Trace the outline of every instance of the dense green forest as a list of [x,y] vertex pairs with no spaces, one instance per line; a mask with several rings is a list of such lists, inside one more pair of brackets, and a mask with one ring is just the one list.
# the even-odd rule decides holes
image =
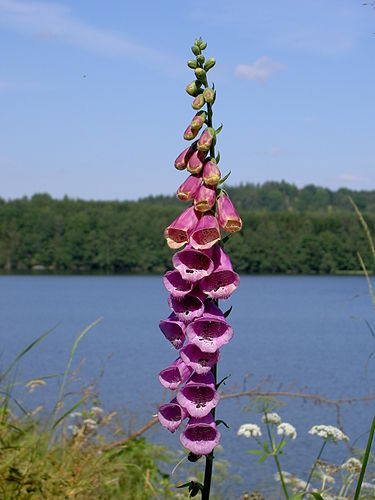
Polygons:
[[[48,194],[37,194],[32,197],[6,201],[0,198],[0,269],[7,271],[25,271],[45,268],[56,271],[84,271],[160,273],[171,266],[172,251],[165,244],[163,230],[183,208],[183,203],[171,196],[151,197],[137,201],[87,201],[65,198],[61,200],[52,199]],[[236,269],[243,273],[330,273],[351,272],[359,269],[357,250],[371,266],[370,250],[359,221],[349,201],[349,196],[353,197],[364,215],[373,233],[375,229],[375,191],[331,190],[310,185],[300,189],[288,183],[268,182],[262,185],[247,184],[227,189],[243,219],[243,231],[232,236],[226,246]]]

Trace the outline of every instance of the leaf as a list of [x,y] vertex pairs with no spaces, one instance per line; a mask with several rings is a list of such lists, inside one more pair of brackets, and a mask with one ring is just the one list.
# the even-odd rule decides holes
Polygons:
[[223,424],[227,429],[231,429],[230,428],[225,421],[224,421],[220,419],[216,420],[215,422],[217,426],[221,424]]
[[230,238],[235,233],[231,233],[227,235],[221,240],[222,244],[225,244]]
[[266,460],[268,455],[267,454],[263,454],[258,460],[257,463],[261,463],[265,461]]
[[220,185],[224,183],[229,177],[231,175],[231,171],[229,171],[229,173],[224,176],[219,182],[218,185]]
[[192,452],[190,452],[187,457],[188,461],[189,461],[193,463],[197,462],[201,457],[201,455],[197,455]]
[[179,489],[183,488],[188,487],[191,485],[191,482],[187,482],[189,483],[185,483],[179,486],[177,486],[175,487]]
[[251,449],[253,450],[248,450],[248,452],[247,453],[255,455],[263,455],[263,452],[261,450]]
[[266,441],[263,441],[262,445],[263,447],[266,452],[266,453],[270,454],[271,452]]
[[215,130],[216,135],[218,135],[221,131],[223,128],[223,124],[222,124],[218,127],[219,128]]
[[231,306],[226,312],[225,310],[224,317],[226,318],[228,317],[232,310],[233,306]]
[[324,500],[324,498],[318,493],[314,492],[310,492],[311,495],[317,500]]
[[307,493],[303,492],[302,493],[298,493],[290,497],[289,496],[289,500],[302,500],[304,496]]
[[224,384],[225,380],[226,380],[232,375],[230,374],[229,374],[223,378],[217,385],[216,383],[216,389],[218,389],[223,382]]
[[218,152],[215,159],[216,163],[218,164],[220,160],[220,153],[218,150]]
[[276,452],[278,452],[286,445],[286,441],[284,440],[282,440],[279,444],[276,449]]

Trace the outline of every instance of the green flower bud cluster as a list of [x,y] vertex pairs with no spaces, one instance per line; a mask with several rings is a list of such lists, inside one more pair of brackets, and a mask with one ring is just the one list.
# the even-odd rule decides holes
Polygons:
[[[214,157],[214,153],[216,141],[216,135],[221,129],[215,130],[212,124],[212,109],[216,96],[214,85],[209,86],[207,76],[208,71],[215,66],[216,60],[212,57],[206,58],[203,53],[208,45],[201,38],[194,40],[194,44],[191,48],[195,58],[187,61],[188,67],[193,70],[195,79],[187,85],[186,92],[193,97],[192,108],[198,112],[193,119],[191,123],[184,132],[184,140],[194,140],[201,127],[205,126],[201,137],[198,141],[198,151],[209,153]],[[199,111],[206,105],[208,111]]]

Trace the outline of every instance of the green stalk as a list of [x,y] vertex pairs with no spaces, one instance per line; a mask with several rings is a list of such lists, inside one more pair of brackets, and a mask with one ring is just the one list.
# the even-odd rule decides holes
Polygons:
[[354,500],[358,500],[360,494],[361,488],[365,473],[369,457],[373,439],[375,430],[375,416],[374,416],[370,430],[370,432],[368,440],[364,457],[362,462],[362,466],[355,493],[354,498]]
[[[202,500],[209,500],[212,479],[212,475],[214,456],[213,451],[206,456],[203,490],[202,491]],[[211,104],[207,103],[207,123],[208,127],[212,127],[212,117],[213,113]],[[212,372],[214,376],[215,384],[215,388],[217,384],[217,363],[212,368]],[[211,143],[210,152],[211,157],[215,158],[215,145]],[[212,411],[213,418],[215,419],[215,407]],[[207,79],[204,83],[206,88],[208,87]],[[218,305],[218,300],[215,300],[216,305]]]
[[[275,445],[274,440],[272,437],[270,429],[269,424],[266,419],[266,426],[273,454],[277,468],[278,472],[282,485],[285,496],[287,500],[289,499],[289,497],[287,489],[282,472],[278,458]],[[267,415],[265,412],[265,416]]]
[[324,449],[327,442],[327,440],[324,440],[324,442],[321,448],[315,461],[314,462],[312,467],[307,481],[305,486],[304,491],[306,491],[308,486],[310,482],[314,471],[316,467],[317,462],[320,458],[322,454]]

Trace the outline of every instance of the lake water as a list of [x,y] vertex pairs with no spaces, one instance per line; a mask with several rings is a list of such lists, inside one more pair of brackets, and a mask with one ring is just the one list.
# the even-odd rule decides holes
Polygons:
[[[176,354],[158,329],[159,319],[168,317],[167,295],[160,277],[98,276],[0,276],[0,365],[3,369],[27,344],[54,325],[59,324],[50,335],[24,357],[17,372],[17,381],[63,372],[77,334],[98,317],[103,316],[103,321],[87,334],[78,347],[73,364],[74,369],[84,359],[78,386],[98,379],[100,399],[108,410],[125,408],[137,418],[137,426],[150,419],[163,395],[156,374],[175,358]],[[366,395],[374,389],[375,357],[368,363],[368,377],[365,372],[366,362],[375,345],[365,321],[375,326],[375,316],[364,277],[243,276],[239,288],[228,302],[234,308],[228,319],[236,332],[231,342],[223,347],[219,370],[220,376],[232,374],[224,388],[225,392],[252,388],[264,380],[273,379],[264,384],[264,390],[288,390],[318,393],[332,399]],[[225,419],[232,429],[221,427],[223,451],[219,458],[228,459],[246,479],[238,488],[239,492],[271,477],[272,464],[254,465],[253,458],[245,452],[254,446],[250,440],[236,436],[240,423],[261,421],[257,413],[243,413],[243,407],[250,401],[246,398],[221,401],[218,407],[217,418]],[[283,419],[297,427],[298,439],[288,446],[282,464],[284,469],[305,475],[321,444],[318,438],[306,434],[311,425],[322,423],[336,425],[336,409],[297,400],[285,399],[286,406],[278,410]],[[368,404],[350,404],[342,407],[341,417],[344,429],[353,442],[369,429],[375,405],[373,400]],[[56,381],[50,380],[45,387],[38,388],[31,397],[25,390],[21,395],[23,402],[30,407],[40,403],[47,408],[52,408],[56,397]],[[152,440],[179,449],[178,434],[172,436],[156,425],[145,436]],[[326,458],[339,461],[347,457],[349,451],[343,443],[327,448]],[[367,437],[363,436],[355,443],[363,446]]]

